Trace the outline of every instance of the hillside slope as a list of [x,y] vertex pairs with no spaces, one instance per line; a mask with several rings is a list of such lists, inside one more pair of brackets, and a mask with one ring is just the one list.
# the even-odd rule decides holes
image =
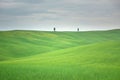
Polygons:
[[25,64],[23,63],[28,64],[35,64],[39,65],[43,64],[42,65],[46,64],[50,66],[59,65],[64,66],[62,65],[70,66],[75,65],[73,66],[78,65],[94,65],[99,66],[100,64],[102,68],[103,64],[105,67],[105,65],[111,67],[109,66],[119,67],[120,66],[119,62],[120,62],[119,56],[120,58],[120,42],[118,41],[106,41],[108,42],[103,42],[99,43],[91,44],[83,46],[76,46],[78,47],[64,49],[50,52],[43,54],[39,54],[26,57],[20,58],[16,59],[18,60],[13,60],[2,62],[5,63],[11,63],[18,64],[20,63]]
[[109,31],[98,31],[78,32],[51,32],[23,31],[6,31],[0,32],[0,80],[120,80],[120,34],[120,30],[111,30]]
[[[0,34],[0,55],[0,60],[4,60],[8,59],[24,57],[30,56],[38,54],[45,53],[52,51],[63,49],[79,46],[81,46],[95,43],[107,41],[119,41],[120,39],[120,30],[113,30],[109,31],[97,31],[79,32],[48,32],[30,31],[1,31]],[[6,59],[5,57],[6,55]]]

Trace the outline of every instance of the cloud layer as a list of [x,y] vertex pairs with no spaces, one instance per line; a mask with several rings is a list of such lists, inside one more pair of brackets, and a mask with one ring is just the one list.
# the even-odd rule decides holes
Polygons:
[[80,27],[81,30],[98,29],[105,29],[120,28],[120,22],[119,24],[120,18],[120,8],[119,10],[120,5],[120,1],[118,0],[77,0],[36,0],[0,0],[0,29],[32,29],[49,30],[54,26],[62,30],[73,30],[77,27]]

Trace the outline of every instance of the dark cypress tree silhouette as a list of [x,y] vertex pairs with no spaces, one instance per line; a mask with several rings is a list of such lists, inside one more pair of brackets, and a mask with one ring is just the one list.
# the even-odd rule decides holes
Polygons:
[[77,28],[77,31],[79,31],[79,28]]
[[56,29],[56,28],[54,27],[53,29],[55,33]]

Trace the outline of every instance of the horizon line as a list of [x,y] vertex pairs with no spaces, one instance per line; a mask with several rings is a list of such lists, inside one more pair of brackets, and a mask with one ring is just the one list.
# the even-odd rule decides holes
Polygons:
[[57,31],[51,30],[44,30],[32,29],[10,29],[8,30],[0,30],[1,31],[36,31],[49,32],[80,32],[93,31],[103,31],[116,30],[120,30],[120,29],[101,29],[89,30],[78,30],[80,31],[75,30],[71,31],[73,30],[55,30]]

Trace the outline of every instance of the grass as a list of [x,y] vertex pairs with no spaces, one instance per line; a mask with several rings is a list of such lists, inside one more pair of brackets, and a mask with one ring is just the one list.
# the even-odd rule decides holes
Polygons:
[[111,30],[109,31],[98,31],[78,32],[52,32],[32,31],[6,31],[0,32],[0,80],[120,80],[120,34],[120,30]]

